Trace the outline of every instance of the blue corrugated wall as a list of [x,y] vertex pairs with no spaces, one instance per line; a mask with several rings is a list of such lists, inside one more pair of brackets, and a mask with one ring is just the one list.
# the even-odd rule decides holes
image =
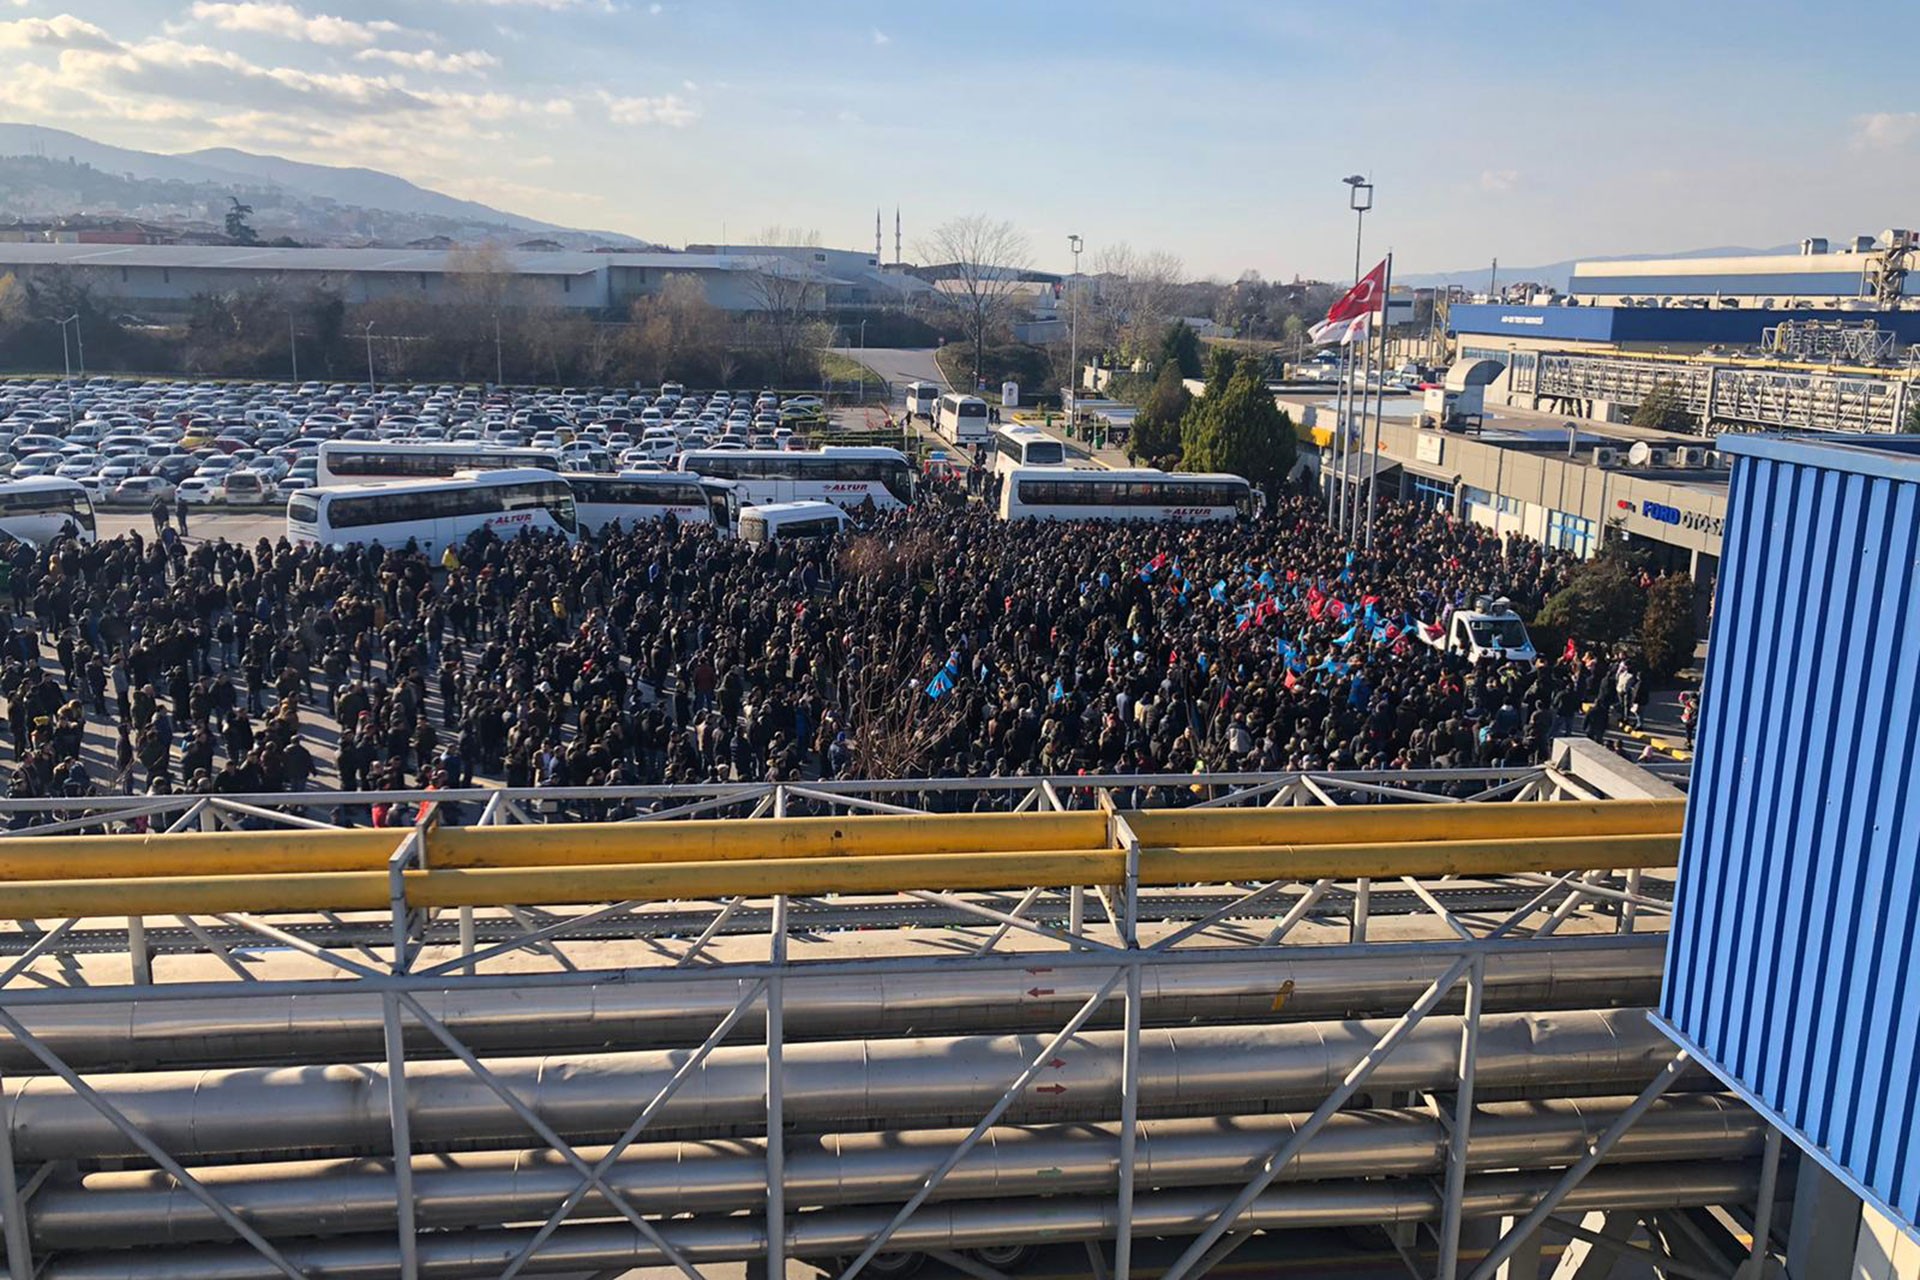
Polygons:
[[1920,1078],[1915,1047],[1920,1031],[1920,778],[1920,462],[1906,440],[1881,446],[1729,437],[1719,447],[1736,456],[1662,1008],[1664,1021],[1826,1163],[1912,1229],[1920,1220]]

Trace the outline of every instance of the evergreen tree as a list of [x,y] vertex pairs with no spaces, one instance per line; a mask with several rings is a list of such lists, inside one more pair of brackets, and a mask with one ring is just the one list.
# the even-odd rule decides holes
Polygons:
[[1298,444],[1291,417],[1279,408],[1266,386],[1261,359],[1250,355],[1236,363],[1230,353],[1216,348],[1210,365],[1207,394],[1192,406],[1181,426],[1182,468],[1193,471],[1217,471],[1240,475],[1270,492],[1279,490],[1296,463]]
[[1645,607],[1639,630],[1642,649],[1649,671],[1657,678],[1669,678],[1687,666],[1693,658],[1698,639],[1694,610],[1694,585],[1686,575],[1666,573],[1655,580],[1647,592]]
[[1203,367],[1201,346],[1198,336],[1193,329],[1182,321],[1176,320],[1168,325],[1162,336],[1156,366],[1163,369],[1170,365],[1176,368],[1182,378],[1198,378],[1202,376]]
[[1677,432],[1691,432],[1696,426],[1694,417],[1687,409],[1677,390],[1670,381],[1662,381],[1655,384],[1633,415],[1631,422],[1633,426]]
[[257,243],[257,236],[254,230],[246,220],[254,211],[252,206],[241,202],[237,197],[230,197],[231,207],[225,217],[225,231],[228,238],[241,245],[252,245]]
[[1209,350],[1207,354],[1204,395],[1211,397],[1223,392],[1234,377],[1239,363],[1232,350],[1224,346],[1216,345]]
[[1134,461],[1145,465],[1169,467],[1179,465],[1182,424],[1194,400],[1184,385],[1180,368],[1173,361],[1162,362],[1155,381],[1137,414],[1127,444],[1128,455]]

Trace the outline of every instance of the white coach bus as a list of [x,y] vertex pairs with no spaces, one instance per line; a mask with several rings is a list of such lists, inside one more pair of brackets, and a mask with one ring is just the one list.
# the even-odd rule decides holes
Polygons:
[[975,445],[986,441],[989,436],[989,415],[987,403],[979,397],[949,393],[940,397],[935,422],[936,433],[956,445]]
[[1252,486],[1243,478],[1227,474],[1169,473],[1151,469],[1101,470],[1045,467],[1013,469],[1004,475],[997,511],[1001,519],[1185,521],[1189,522],[1247,520],[1256,513]]
[[1059,466],[1066,466],[1065,446],[1060,440],[1037,428],[1019,425],[1003,425],[994,428],[992,436],[993,450],[992,465],[994,472],[1003,474],[1017,468]]
[[412,540],[431,555],[451,545],[458,547],[472,534],[486,528],[505,541],[525,532],[563,534],[570,540],[578,534],[574,495],[566,479],[538,468],[461,473],[453,478],[304,490],[290,495],[287,512],[288,537],[292,542],[331,545],[358,543],[400,548]]
[[913,466],[899,450],[879,447],[829,447],[818,450],[690,450],[680,454],[679,470],[735,483],[742,507],[811,500],[836,502],[844,507],[857,507],[869,499],[877,509],[886,510],[910,504],[913,492]]
[[551,450],[456,443],[325,440],[319,445],[314,487],[412,479],[447,478],[462,472],[519,468],[536,468],[557,472],[561,465],[559,454]]
[[80,542],[93,542],[96,537],[96,522],[93,504],[84,487],[72,480],[50,476],[42,476],[0,484],[0,533],[38,547],[43,547],[70,529]]
[[684,524],[713,525],[725,530],[731,527],[737,507],[732,483],[680,472],[625,472],[615,475],[567,474],[566,479],[574,495],[577,522],[582,533],[597,534],[617,520],[625,530],[672,514]]
[[914,381],[906,385],[905,400],[907,412],[910,416],[924,418],[931,421],[936,413],[941,394],[938,385],[932,382]]

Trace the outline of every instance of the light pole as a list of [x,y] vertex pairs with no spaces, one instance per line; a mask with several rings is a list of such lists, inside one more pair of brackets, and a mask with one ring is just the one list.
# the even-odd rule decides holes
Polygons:
[[1373,184],[1361,175],[1350,175],[1342,181],[1350,187],[1350,207],[1356,214],[1356,234],[1354,280],[1358,283],[1361,271],[1362,235],[1364,215],[1372,206],[1374,189]]
[[294,313],[289,311],[289,342],[291,379],[295,384],[299,384],[297,354],[297,342],[296,321]]
[[865,389],[865,374],[867,370],[864,364],[864,352],[865,346],[864,333],[868,318],[864,317],[859,321],[859,350],[861,354],[860,365],[860,403],[864,405]]
[[504,386],[502,344],[500,321],[497,311],[493,317],[494,334],[496,353],[496,386]]
[[65,369],[65,387],[70,430],[73,426],[75,421],[72,381],[73,374],[71,354],[67,338],[67,324],[73,324],[76,342],[79,337],[79,314],[77,313],[58,321],[62,335],[63,355],[63,362]]
[[375,383],[373,349],[371,343],[371,335],[376,323],[370,320],[365,326],[364,335],[366,344],[369,390],[370,395],[375,392]]
[[1068,283],[1070,298],[1070,357],[1069,380],[1065,405],[1068,412],[1068,426],[1070,435],[1077,419],[1077,393],[1080,377],[1077,354],[1078,285],[1080,255],[1083,249],[1083,238],[1077,234],[1070,234],[1068,238],[1073,260],[1073,270]]

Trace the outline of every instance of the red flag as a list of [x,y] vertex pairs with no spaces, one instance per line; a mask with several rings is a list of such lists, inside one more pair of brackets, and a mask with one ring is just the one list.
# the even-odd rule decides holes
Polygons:
[[1294,673],[1289,669],[1283,677],[1283,685],[1288,691],[1292,691],[1296,688],[1298,681]]
[[1384,259],[1330,307],[1325,321],[1310,330],[1310,338],[1316,343],[1332,343],[1347,344],[1366,334],[1370,317],[1384,307],[1387,263]]
[[1576,642],[1574,638],[1568,637],[1563,655],[1563,661],[1571,663],[1577,659],[1578,653]]

